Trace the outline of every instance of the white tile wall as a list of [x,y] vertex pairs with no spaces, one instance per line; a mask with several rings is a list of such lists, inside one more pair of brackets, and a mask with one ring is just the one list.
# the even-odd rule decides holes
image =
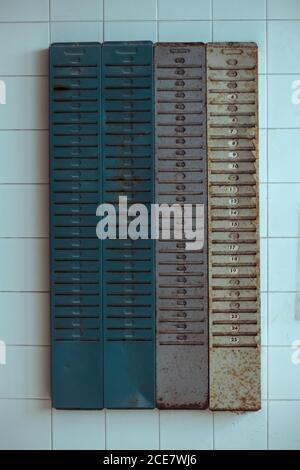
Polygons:
[[[269,183],[300,183],[300,161],[297,150],[300,146],[300,134],[298,129],[270,129],[268,133],[269,161],[268,160]],[[299,116],[299,123],[300,121],[300,114]]]
[[264,238],[267,237],[268,213],[267,211],[268,207],[268,187],[267,183],[262,183],[261,185],[260,183],[259,193],[259,197],[260,197],[259,201],[260,213],[260,237]]
[[47,0],[50,1],[50,17],[51,21],[101,21],[103,18],[103,0],[86,0],[83,2],[80,0]]
[[103,22],[94,22],[82,21],[78,22],[74,21],[56,21],[51,23],[50,27],[51,35],[51,42],[92,42],[94,41],[103,42]]
[[300,412],[300,401],[289,401],[282,400],[278,401],[269,401],[269,414],[268,425],[269,449],[272,450],[299,450],[300,446],[299,420]]
[[26,8],[20,8],[20,0],[11,0],[7,3],[5,0],[1,0],[0,4],[1,6],[1,22],[20,22],[49,21],[49,0],[26,0]]
[[9,130],[10,131],[0,130],[0,163],[1,167],[0,176],[0,184],[25,184],[48,183],[48,131],[17,131]]
[[154,450],[159,448],[159,412],[156,410],[132,410],[128,411],[124,410],[120,411],[114,410],[106,410],[106,448],[110,450],[117,449],[123,450],[128,449],[152,449]]
[[50,398],[50,374],[49,370],[50,362],[49,347],[37,346],[7,346],[6,351],[6,365],[0,368],[0,399],[5,398],[34,399],[41,399]]
[[218,20],[213,22],[213,41],[252,41],[257,43],[259,47],[258,54],[259,59],[258,64],[259,73],[266,73],[266,21],[262,20],[254,20],[250,21],[246,20],[240,21],[234,20],[236,21],[226,20],[227,21]]
[[266,0],[253,0],[250,8],[248,0],[213,0],[213,18],[219,20],[251,20],[266,19]]
[[[206,450],[213,449],[213,412],[200,411],[198,412],[181,410],[179,411],[160,411],[160,448],[163,449],[174,450],[178,449],[187,450]],[[170,433],[170,428],[173,431]]]
[[295,341],[300,339],[300,292],[274,292],[268,294],[268,320],[269,346],[290,346]]
[[106,41],[140,40],[142,36],[145,40],[149,40],[155,42],[157,35],[157,26],[155,21],[140,22],[138,21],[106,21],[104,24],[104,37]]
[[[0,105],[0,261],[0,336],[7,344],[7,366],[0,366],[0,448],[7,449],[133,449],[210,449],[214,447],[220,449],[300,449],[300,378],[299,350],[292,348],[292,341],[300,341],[300,187],[300,164],[299,151],[300,105],[292,103],[292,93],[299,98],[300,7],[299,0],[161,0],[20,0],[0,0],[0,79],[5,81],[7,92],[7,105]],[[263,406],[261,412],[240,414],[187,411],[129,411],[75,412],[51,410],[49,382],[49,343],[48,208],[47,199],[48,165],[47,137],[48,119],[47,48],[51,41],[143,40],[159,41],[256,41],[259,46],[260,101],[260,176],[262,323],[262,390]],[[297,360],[292,362],[293,353]]]
[[53,410],[53,450],[101,450],[105,449],[105,411],[67,410]]
[[300,256],[300,238],[269,238],[268,243],[268,270],[269,290],[272,292],[281,292],[300,291],[300,274],[299,270]]
[[[277,21],[268,21],[268,73],[300,73],[300,66],[299,61],[294,59],[300,54],[300,21],[286,21],[281,20]],[[286,47],[287,43],[289,47]]]
[[113,0],[105,1],[104,8],[104,17],[105,21],[128,21],[132,20],[139,21],[143,21],[156,20],[157,10],[157,4],[156,0],[127,0],[125,1]]
[[[1,339],[8,345],[32,346],[49,345],[50,325],[50,319],[49,300],[48,293],[28,292],[0,292],[0,325]],[[9,316],[9,322],[7,319]]]
[[288,346],[282,347],[269,347],[269,362],[268,385],[269,398],[272,400],[300,400],[300,365],[292,361],[292,356],[295,350]]
[[187,0],[183,2],[182,0],[172,0],[172,4],[169,0],[158,0],[158,19],[161,20],[211,20],[211,4],[210,0],[205,0],[201,1],[197,0]]
[[[5,184],[0,186],[0,212],[6,223],[0,225],[0,237],[22,237],[26,238],[41,237],[48,237],[49,229],[49,212],[46,208],[49,200],[48,189],[48,185],[34,184]],[[19,217],[15,216],[19,213]]]
[[262,409],[255,413],[236,413],[214,412],[214,435],[215,449],[220,450],[263,450],[267,448],[267,403],[263,401]]
[[174,41],[199,41],[199,37],[201,37],[201,41],[206,42],[210,42],[212,39],[211,22],[207,21],[176,21],[176,24],[172,21],[159,21],[158,28],[158,34],[159,40],[163,42]]
[[15,399],[0,399],[0,433],[1,437],[0,442],[0,450],[47,450],[51,449],[51,405],[49,400]]
[[[299,75],[295,74],[275,74],[268,74],[268,127],[272,129],[286,129],[295,128],[299,129],[300,125],[300,105],[293,104],[292,99],[292,94],[293,90],[292,86],[294,81],[299,80]],[[271,159],[272,155],[268,157]],[[299,90],[299,85],[297,87]]]
[[[48,79],[45,77],[29,77],[13,76],[5,77],[4,75],[3,79],[6,85],[6,104],[0,106],[0,122],[1,132],[4,130],[44,130],[48,128]],[[0,30],[2,26],[0,22]],[[3,153],[4,148],[1,153]]]
[[49,23],[2,23],[0,30],[0,75],[47,75],[47,48],[49,41]]

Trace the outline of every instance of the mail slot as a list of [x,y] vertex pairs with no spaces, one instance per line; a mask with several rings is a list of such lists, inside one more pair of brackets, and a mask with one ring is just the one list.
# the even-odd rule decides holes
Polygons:
[[100,43],[65,44],[53,44],[50,48],[50,184],[51,304],[52,386],[52,400],[54,408],[73,409],[99,409],[103,407],[103,352],[101,298],[101,252],[95,229],[97,204],[101,201],[100,186],[100,82],[101,50]]
[[210,409],[215,410],[256,410],[260,408],[260,369],[259,280],[258,205],[258,146],[257,139],[258,117],[257,88],[257,46],[251,43],[207,44],[207,113],[208,169],[209,260],[210,299],[209,303],[210,345]]

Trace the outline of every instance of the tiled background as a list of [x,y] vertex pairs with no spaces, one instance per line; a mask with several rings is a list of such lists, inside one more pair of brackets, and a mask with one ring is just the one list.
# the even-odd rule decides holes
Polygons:
[[[0,0],[0,80],[6,81],[7,105],[0,105],[0,337],[7,343],[7,366],[0,366],[0,449],[130,448],[193,449],[300,449],[300,365],[293,365],[291,342],[300,338],[300,106],[291,103],[292,80],[300,80],[300,0],[159,0],[103,0],[52,0]],[[201,412],[116,411],[80,412],[51,410],[49,380],[48,179],[47,126],[47,48],[51,41],[141,40],[159,41],[255,41],[259,44],[260,100],[261,251],[263,344],[262,359],[263,406],[261,412],[242,414]]]

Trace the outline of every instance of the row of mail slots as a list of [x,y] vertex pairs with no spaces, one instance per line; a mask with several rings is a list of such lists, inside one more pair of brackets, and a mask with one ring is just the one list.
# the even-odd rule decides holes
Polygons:
[[[257,93],[257,46],[252,43],[159,43],[154,46],[149,42],[109,42],[102,45],[97,43],[53,44],[50,49],[50,152],[52,395],[54,407],[65,409],[144,408],[236,410],[258,410],[260,406],[259,281]],[[130,203],[204,204],[206,225],[204,249],[189,252],[185,240],[99,240],[96,235],[96,208],[102,202],[117,203],[120,195],[127,196]]]

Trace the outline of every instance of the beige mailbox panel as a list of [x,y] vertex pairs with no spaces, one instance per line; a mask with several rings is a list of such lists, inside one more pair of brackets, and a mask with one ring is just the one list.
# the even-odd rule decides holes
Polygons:
[[257,77],[257,46],[252,43],[216,43],[207,45],[207,112],[208,166],[208,230],[209,252],[209,308],[210,346],[209,350],[210,408],[214,410],[260,410],[260,353],[259,330],[259,239],[258,216],[258,110]]

